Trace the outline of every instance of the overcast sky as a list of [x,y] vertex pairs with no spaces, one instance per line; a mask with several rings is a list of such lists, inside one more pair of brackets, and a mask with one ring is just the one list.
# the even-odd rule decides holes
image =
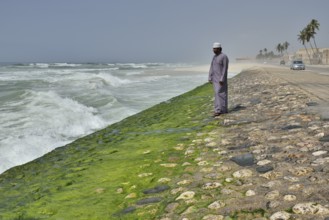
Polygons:
[[289,42],[291,52],[303,46],[297,41],[297,34],[313,19],[317,19],[321,26],[316,36],[317,46],[322,47],[329,47],[329,0],[197,0],[29,0],[0,0],[0,62],[197,62],[204,63],[209,61],[212,55],[212,42],[217,41],[222,43],[224,52],[233,60],[237,57],[256,56],[260,50],[265,48],[276,53],[275,48],[278,43]]

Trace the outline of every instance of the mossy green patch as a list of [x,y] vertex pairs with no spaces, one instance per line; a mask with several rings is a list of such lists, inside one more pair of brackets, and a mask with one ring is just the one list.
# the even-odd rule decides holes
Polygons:
[[[13,168],[4,173],[0,177],[0,219],[110,219],[115,218],[132,219],[151,219],[163,212],[165,205],[173,199],[169,192],[165,191],[157,194],[162,200],[154,204],[148,205],[143,208],[137,207],[136,201],[150,196],[143,194],[143,190],[155,187],[161,178],[168,178],[173,179],[184,172],[184,168],[181,164],[185,156],[183,151],[178,151],[173,148],[179,144],[188,144],[195,137],[197,132],[206,132],[216,127],[218,122],[210,117],[212,92],[212,87],[208,85],[203,85],[187,93],[157,105],[133,116],[127,118],[104,129],[77,140],[63,147],[58,148],[42,157],[24,165]],[[126,209],[127,213],[119,213]]]

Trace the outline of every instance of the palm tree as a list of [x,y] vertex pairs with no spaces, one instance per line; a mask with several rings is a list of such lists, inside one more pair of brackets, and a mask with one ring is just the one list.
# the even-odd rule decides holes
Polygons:
[[306,40],[307,42],[307,37],[305,31],[305,29],[303,29],[298,36],[298,39],[303,45],[304,46],[309,58],[310,63],[311,63],[311,59],[308,51],[305,45]]
[[319,50],[316,44],[315,38],[316,30],[319,30],[319,26],[320,26],[319,22],[315,19],[312,19],[310,23],[308,24],[310,31],[312,34],[311,38],[313,38],[313,40],[316,50],[318,59],[319,57],[320,59],[319,54]]
[[282,55],[282,46],[280,42],[276,47],[276,49],[280,54],[281,52],[281,57]]
[[287,50],[290,44],[286,41],[282,44],[283,51],[284,50],[285,50],[287,54],[288,56],[288,54]]
[[303,29],[305,35],[306,41],[306,42],[310,43],[310,44],[312,51],[313,54],[312,59],[314,56],[315,55],[313,46],[310,40],[312,37],[313,35],[314,37],[314,33],[311,27],[309,26],[311,25],[307,25],[307,27]]
[[319,26],[320,26],[319,22],[315,19],[312,19],[310,23],[309,24],[311,31],[312,29],[313,34],[312,39],[313,37],[314,44],[318,52],[318,49],[315,41],[315,37],[314,35],[316,34],[315,30],[319,30]]

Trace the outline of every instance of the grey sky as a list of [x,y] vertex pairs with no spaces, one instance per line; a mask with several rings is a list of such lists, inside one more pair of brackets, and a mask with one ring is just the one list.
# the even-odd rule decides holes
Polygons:
[[316,36],[316,40],[319,47],[329,47],[329,0],[234,0],[109,0],[0,0],[0,62],[208,62],[212,55],[211,46],[214,41],[222,42],[224,52],[233,60],[237,57],[254,56],[262,49],[266,48],[275,52],[275,46],[287,40],[290,44],[290,51],[303,47],[297,40],[297,34],[313,19],[317,19],[320,24],[320,30]]

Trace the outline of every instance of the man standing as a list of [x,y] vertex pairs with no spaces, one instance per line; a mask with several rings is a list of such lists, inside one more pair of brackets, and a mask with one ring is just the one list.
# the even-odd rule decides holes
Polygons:
[[214,99],[214,117],[224,114],[228,112],[228,95],[227,74],[229,61],[227,56],[226,55],[222,53],[222,49],[221,44],[217,42],[213,44],[213,51],[215,55],[214,56],[212,60],[209,72],[209,76],[208,78],[209,82],[213,84],[215,101]]

